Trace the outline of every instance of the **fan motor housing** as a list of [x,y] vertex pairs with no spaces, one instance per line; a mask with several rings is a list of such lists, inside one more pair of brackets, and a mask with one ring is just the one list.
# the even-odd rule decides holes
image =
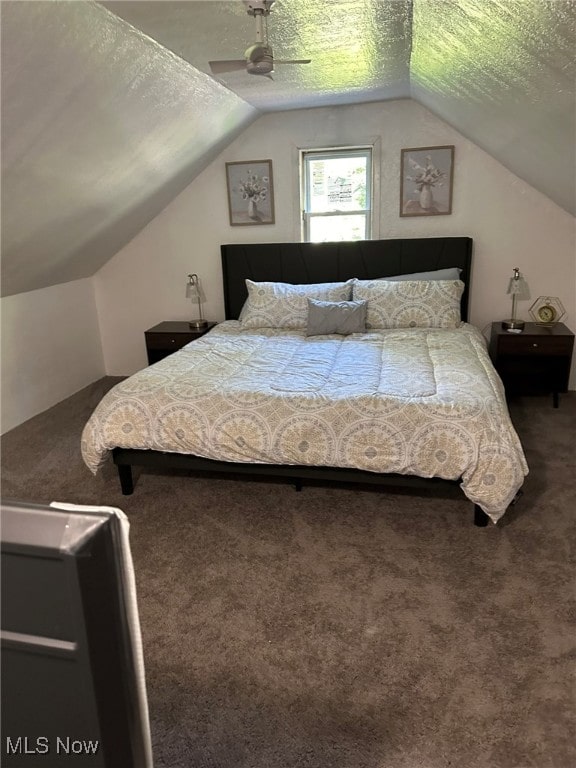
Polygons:
[[251,74],[259,75],[270,74],[273,70],[273,60],[270,55],[266,55],[265,57],[259,60],[255,61],[247,61],[247,72]]
[[248,47],[244,54],[247,61],[254,63],[261,61],[267,56],[272,57],[272,49],[262,42],[258,42]]
[[270,74],[273,70],[273,52],[270,46],[260,43],[256,43],[246,50],[245,55],[248,73],[253,74]]

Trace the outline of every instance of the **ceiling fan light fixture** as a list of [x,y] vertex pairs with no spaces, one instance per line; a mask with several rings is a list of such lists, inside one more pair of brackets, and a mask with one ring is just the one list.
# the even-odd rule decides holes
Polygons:
[[249,74],[258,75],[266,75],[272,73],[274,70],[274,65],[272,57],[267,57],[256,61],[248,61],[246,65],[246,69]]

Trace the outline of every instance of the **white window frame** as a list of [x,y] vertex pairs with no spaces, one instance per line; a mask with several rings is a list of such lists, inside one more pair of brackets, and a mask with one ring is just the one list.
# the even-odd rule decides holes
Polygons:
[[[299,169],[299,184],[300,210],[299,233],[300,240],[304,242],[309,241],[309,221],[315,217],[324,217],[354,215],[366,215],[366,224],[365,239],[370,239],[378,236],[376,229],[375,203],[377,199],[376,190],[379,175],[374,171],[378,166],[378,147],[372,143],[324,147],[312,147],[299,149],[298,165]],[[367,208],[350,211],[310,212],[307,191],[309,186],[307,157],[317,159],[328,158],[349,157],[354,155],[367,157],[367,187],[366,194]]]

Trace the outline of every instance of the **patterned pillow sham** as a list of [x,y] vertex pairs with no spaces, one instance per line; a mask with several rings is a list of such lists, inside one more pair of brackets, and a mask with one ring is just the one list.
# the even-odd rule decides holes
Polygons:
[[246,279],[248,297],[242,309],[239,319],[242,328],[259,328],[266,327],[296,329],[306,329],[308,317],[308,298],[326,301],[349,301],[351,297],[353,279],[346,282],[296,285],[287,283],[271,282],[256,282]]
[[455,328],[461,323],[461,311],[460,300],[465,287],[461,280],[439,281],[395,281],[377,280],[367,281],[355,280],[353,287],[353,300],[362,299],[368,301],[366,328],[371,329],[394,328]]

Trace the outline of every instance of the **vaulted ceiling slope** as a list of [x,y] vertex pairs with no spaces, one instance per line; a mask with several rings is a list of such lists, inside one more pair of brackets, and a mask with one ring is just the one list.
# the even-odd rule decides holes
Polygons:
[[139,231],[227,145],[263,112],[413,97],[566,210],[576,215],[575,0],[277,0],[268,19],[268,36],[277,58],[312,58],[312,65],[277,65],[273,81],[239,71],[212,77],[208,61],[241,58],[246,47],[255,40],[254,22],[242,0],[131,0],[127,2],[78,2],[1,0],[2,40],[2,296],[92,275]]
[[411,96],[496,158],[502,164],[572,214],[576,216],[576,3],[572,0],[459,0],[447,3],[442,0],[415,0],[411,68]]
[[234,138],[260,114],[256,108],[99,5],[88,2],[3,2],[0,7],[2,18],[2,296],[11,295],[92,275],[168,204]]

